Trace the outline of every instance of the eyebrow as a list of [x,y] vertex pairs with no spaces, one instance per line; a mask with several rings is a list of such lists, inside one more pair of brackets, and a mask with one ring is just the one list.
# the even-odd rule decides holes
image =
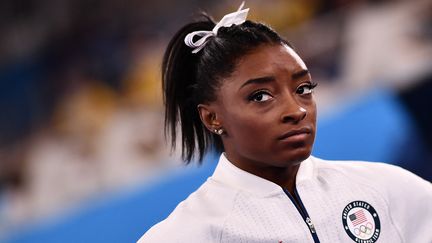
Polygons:
[[[261,77],[247,80],[245,83],[243,83],[239,89],[243,88],[245,86],[252,84],[262,84],[271,82],[275,81],[275,77],[273,76],[264,76],[266,77]],[[291,77],[293,80],[298,79],[311,73],[307,69],[303,69],[292,74]]]
[[264,76],[266,77],[261,77],[247,80],[245,83],[243,83],[239,89],[243,88],[245,86],[253,84],[262,84],[271,82],[275,81],[275,77],[273,76]]
[[309,70],[305,69],[298,71],[294,73],[290,76],[292,76],[292,79],[298,79],[309,74],[310,74]]

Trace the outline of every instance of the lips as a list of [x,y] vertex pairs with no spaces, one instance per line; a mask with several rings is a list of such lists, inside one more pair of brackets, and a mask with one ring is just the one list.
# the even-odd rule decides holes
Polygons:
[[299,129],[294,129],[289,131],[278,137],[278,140],[284,140],[289,138],[292,137],[299,135],[306,135],[311,134],[312,130],[312,129],[308,127],[304,127]]

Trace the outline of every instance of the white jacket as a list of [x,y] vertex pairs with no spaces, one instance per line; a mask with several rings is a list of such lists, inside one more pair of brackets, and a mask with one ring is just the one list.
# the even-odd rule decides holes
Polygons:
[[274,243],[301,242],[387,242],[394,243],[401,242],[432,243],[432,184],[407,171],[395,166],[379,163],[326,161],[311,156],[301,163],[296,180],[297,193],[301,199],[301,205],[298,210],[287,193],[278,185],[237,168],[222,154],[214,173],[200,188],[178,205],[168,218],[154,226],[140,238],[139,243],[166,242],[204,243],[211,242],[270,242]]

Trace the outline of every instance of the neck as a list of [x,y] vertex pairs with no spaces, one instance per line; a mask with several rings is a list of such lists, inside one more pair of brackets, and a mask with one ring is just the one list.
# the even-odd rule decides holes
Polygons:
[[244,162],[244,160],[240,160],[235,158],[231,158],[227,153],[226,155],[227,159],[237,167],[243,170],[260,177],[273,182],[274,183],[289,191],[294,196],[296,177],[298,170],[300,166],[300,163],[287,163],[291,165],[284,167],[280,167],[268,165],[268,164],[256,161],[252,161]]

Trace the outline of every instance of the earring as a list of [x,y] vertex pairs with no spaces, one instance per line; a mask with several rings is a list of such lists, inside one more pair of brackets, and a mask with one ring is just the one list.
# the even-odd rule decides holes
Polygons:
[[225,131],[221,128],[217,129],[215,129],[214,132],[219,135],[222,135],[224,132]]

